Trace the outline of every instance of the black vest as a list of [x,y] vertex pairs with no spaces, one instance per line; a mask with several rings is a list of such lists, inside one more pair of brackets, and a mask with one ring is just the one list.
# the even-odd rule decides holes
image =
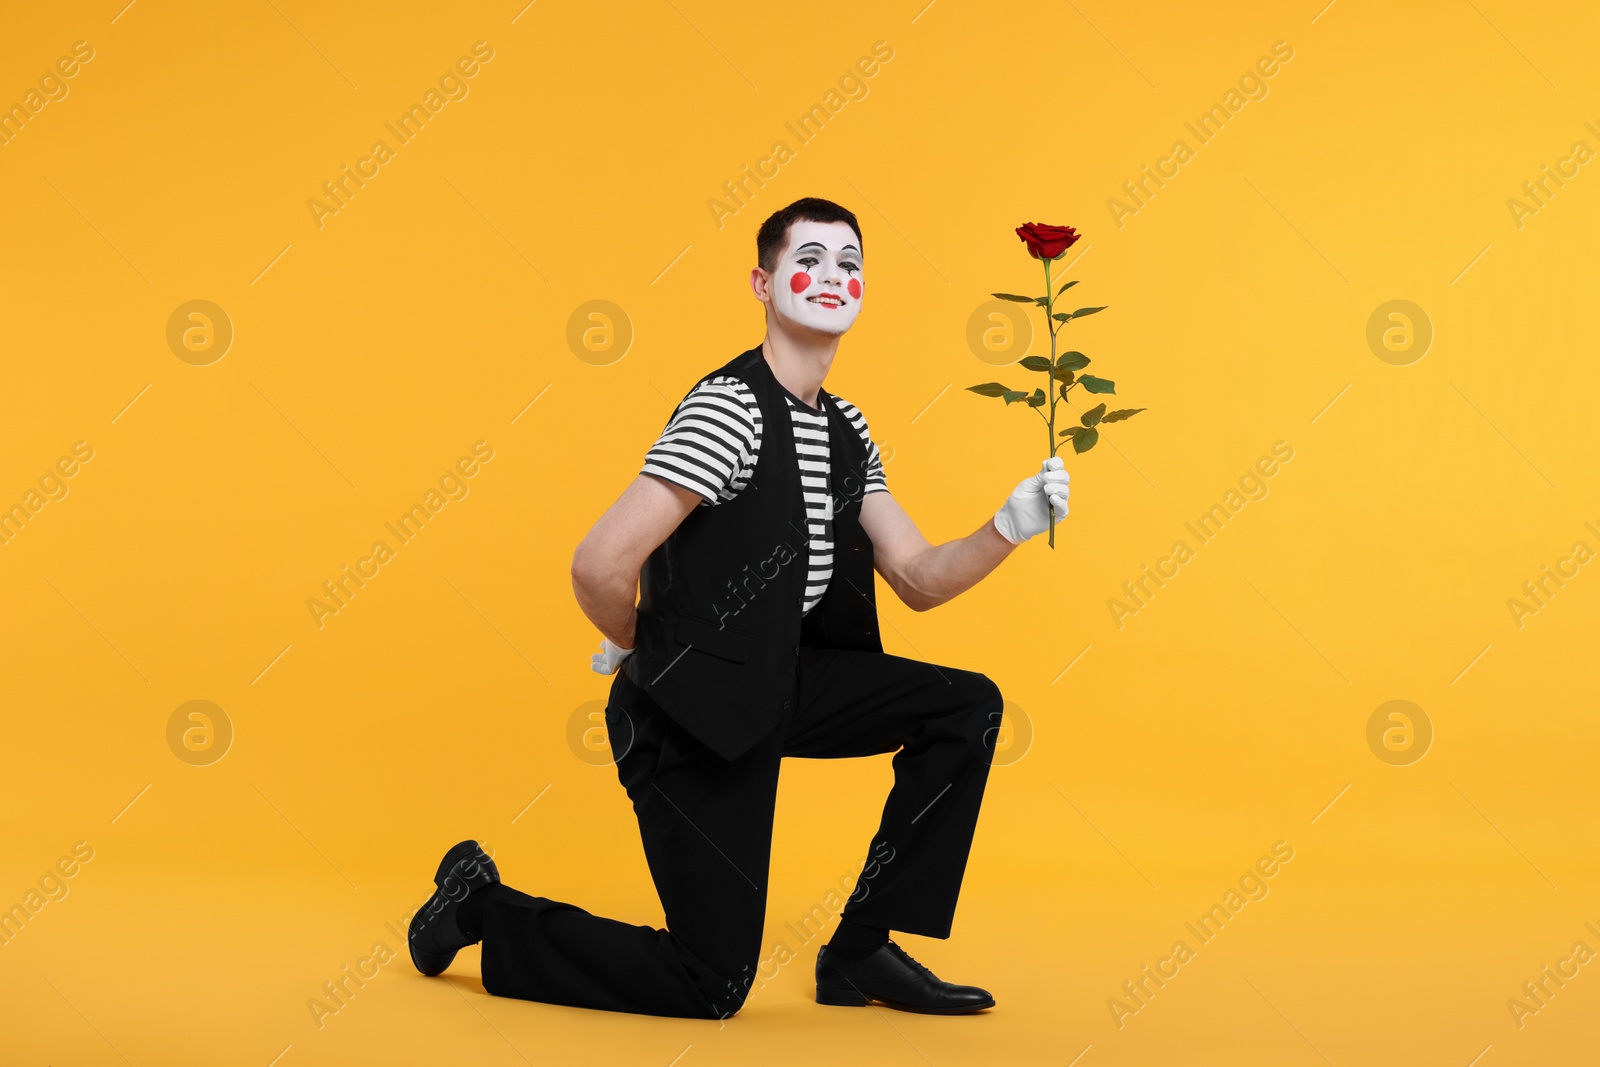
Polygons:
[[834,570],[823,598],[802,617],[809,560],[809,531],[789,408],[759,344],[699,380],[733,374],[750,386],[762,412],[762,435],[756,464],[748,484],[731,499],[697,506],[648,558],[641,570],[634,653],[621,666],[631,681],[696,738],[725,759],[737,758],[772,730],[797,699],[797,661],[800,645],[882,652],[876,613],[872,544],[858,521],[869,460],[866,444],[829,393],[819,390],[818,402],[828,419],[834,542]]

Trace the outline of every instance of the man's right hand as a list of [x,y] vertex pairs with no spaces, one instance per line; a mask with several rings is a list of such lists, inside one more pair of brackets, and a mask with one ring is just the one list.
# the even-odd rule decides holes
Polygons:
[[600,652],[594,654],[591,658],[591,667],[595,672],[605,675],[610,675],[615,673],[624,659],[636,650],[632,648],[623,648],[615,644],[608,638],[602,638]]

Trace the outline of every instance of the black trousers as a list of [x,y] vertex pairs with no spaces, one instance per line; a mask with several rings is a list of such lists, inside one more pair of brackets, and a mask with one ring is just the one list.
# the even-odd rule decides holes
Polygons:
[[893,752],[894,784],[843,916],[861,924],[939,938],[948,938],[1001,719],[1002,695],[986,675],[879,653],[801,647],[795,702],[773,733],[735,761],[724,760],[695,740],[623,674],[616,673],[606,714],[619,777],[636,811],[646,857],[665,913],[665,929],[622,923],[567,904],[498,885],[486,900],[482,917],[482,980],[492,995],[574,1006],[666,1016],[725,1018],[742,1007],[760,963],[776,790],[782,757],[841,758]]

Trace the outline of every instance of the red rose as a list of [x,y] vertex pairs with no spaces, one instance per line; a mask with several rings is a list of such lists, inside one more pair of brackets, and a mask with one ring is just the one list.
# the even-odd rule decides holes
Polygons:
[[1038,259],[1057,259],[1073,244],[1081,237],[1073,228],[1033,223],[1027,223],[1015,231],[1024,242],[1033,258]]

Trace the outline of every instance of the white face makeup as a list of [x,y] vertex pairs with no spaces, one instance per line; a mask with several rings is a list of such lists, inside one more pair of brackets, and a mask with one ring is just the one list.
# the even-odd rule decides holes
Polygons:
[[786,320],[827,333],[842,334],[856,321],[863,295],[862,254],[854,230],[845,222],[821,223],[803,219],[790,225],[788,250],[781,256],[768,284],[773,308]]

